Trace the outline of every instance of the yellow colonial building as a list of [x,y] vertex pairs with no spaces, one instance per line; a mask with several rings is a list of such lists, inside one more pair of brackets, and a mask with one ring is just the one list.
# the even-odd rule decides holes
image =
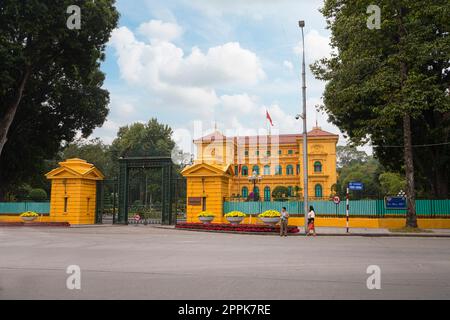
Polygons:
[[68,222],[73,225],[95,224],[96,208],[97,182],[104,179],[104,175],[93,165],[82,159],[70,159],[63,162],[59,163],[59,167],[46,174],[47,179],[52,180],[50,210],[50,221],[55,222]]
[[[255,196],[261,201],[273,201],[272,192],[279,186],[285,187],[286,192],[285,197],[302,197],[303,193],[303,136],[299,134],[288,134],[273,136],[249,136],[227,137],[217,130],[214,133],[194,141],[197,148],[197,155],[194,164],[184,169],[182,173],[187,178],[187,195],[188,199],[187,208],[188,221],[194,221],[196,216],[202,211],[209,211],[215,214],[221,220],[224,201],[245,201]],[[324,199],[328,200],[332,194],[332,188],[336,183],[337,179],[336,166],[336,148],[339,136],[325,131],[318,127],[308,133],[308,154],[309,198],[315,200]],[[249,178],[254,175],[259,176],[255,185]]]

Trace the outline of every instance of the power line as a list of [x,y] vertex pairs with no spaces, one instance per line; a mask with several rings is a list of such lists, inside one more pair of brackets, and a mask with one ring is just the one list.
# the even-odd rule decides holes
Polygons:
[[[439,146],[450,145],[450,142],[446,142],[444,143],[430,144],[416,145],[412,145],[413,148],[432,147],[435,146]],[[388,146],[380,146],[371,145],[372,147],[377,148],[404,148],[404,145],[400,145],[396,146],[392,145],[393,146],[386,145]]]

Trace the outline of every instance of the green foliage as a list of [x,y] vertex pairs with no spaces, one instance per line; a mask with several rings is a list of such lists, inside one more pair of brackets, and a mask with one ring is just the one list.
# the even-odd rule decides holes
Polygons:
[[152,118],[147,124],[137,123],[120,128],[118,134],[111,147],[112,156],[116,158],[125,157],[162,156],[170,156],[175,144],[171,137],[173,132],[169,126],[159,123],[156,118]]
[[[112,30],[116,27],[119,15],[112,0],[83,1],[77,0],[32,0],[26,1],[4,0],[0,2],[0,106],[0,132],[6,132],[8,139],[0,155],[0,197],[17,186],[34,178],[37,173],[41,175],[46,166],[43,159],[52,159],[59,150],[63,141],[71,141],[79,131],[86,137],[98,126],[102,125],[108,113],[109,94],[103,87],[104,75],[100,69],[100,62],[104,60],[104,52]],[[82,11],[82,30],[69,30],[66,25],[66,8],[73,4],[80,6]],[[16,102],[19,103],[9,131],[5,119],[10,115]],[[18,101],[21,81],[25,84],[23,97]]]
[[345,197],[347,185],[351,182],[360,182],[364,183],[364,191],[352,191],[352,199],[376,198],[380,198],[380,187],[378,178],[382,171],[382,168],[377,160],[372,158],[365,163],[354,163],[341,169],[338,179],[336,190],[341,197]]
[[406,182],[405,180],[400,174],[396,173],[388,172],[387,172],[380,174],[379,179],[382,193],[385,195],[396,195],[401,191],[406,189]]
[[115,164],[112,158],[109,150],[109,146],[104,144],[100,139],[97,138],[92,140],[87,141],[83,139],[77,140],[72,143],[68,144],[62,152],[61,151],[60,158],[63,160],[74,158],[79,158],[87,161],[95,165],[107,178],[111,178],[113,173]]
[[[386,168],[394,172],[403,172],[403,116],[407,115],[412,117],[412,140],[415,145],[427,145],[450,141],[450,94],[450,4],[448,0],[400,1],[381,1],[377,3],[381,8],[382,20],[381,30],[371,30],[365,26],[368,16],[367,7],[374,2],[370,0],[347,1],[325,0],[322,12],[326,19],[332,35],[331,44],[335,50],[331,58],[319,60],[311,68],[317,78],[327,81],[324,97],[324,110],[329,114],[330,120],[342,130],[356,145],[370,140],[375,147],[376,156]],[[430,195],[441,197],[448,197],[450,188],[450,145],[435,145],[427,147],[414,149],[414,159],[417,184]]]
[[[172,129],[167,125],[158,122],[157,118],[153,118],[145,124],[137,123],[120,128],[116,138],[110,147],[108,152],[114,164],[111,175],[118,176],[118,159],[121,157],[140,157],[163,156],[170,156],[172,151],[175,147],[175,143],[172,139]],[[162,174],[161,170],[132,170],[130,173],[130,200],[140,200],[142,204],[149,204],[161,201],[161,184]]]
[[338,168],[342,168],[346,166],[349,166],[356,163],[363,163],[367,162],[369,158],[367,154],[363,151],[359,151],[355,146],[349,145],[345,145],[347,146],[337,146],[336,152],[337,154],[337,166]]
[[287,198],[289,191],[287,187],[283,186],[277,186],[272,192],[272,196],[275,201],[279,201]]
[[34,201],[44,201],[48,199],[47,193],[45,190],[41,189],[32,189],[29,194],[29,198]]

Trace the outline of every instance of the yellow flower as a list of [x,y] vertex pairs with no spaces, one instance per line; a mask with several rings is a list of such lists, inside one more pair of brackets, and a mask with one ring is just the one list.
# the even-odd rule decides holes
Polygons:
[[205,212],[201,212],[198,216],[198,218],[207,217],[215,217],[215,215],[214,214],[210,212],[204,211]]
[[247,215],[241,212],[237,211],[232,211],[234,212],[231,212],[225,215],[225,217],[229,218],[234,217],[245,217],[243,218],[247,217]]
[[277,218],[281,217],[281,213],[275,210],[268,210],[258,216],[261,218]]
[[25,212],[20,215],[20,217],[39,217],[39,214],[35,212],[29,211],[27,212]]

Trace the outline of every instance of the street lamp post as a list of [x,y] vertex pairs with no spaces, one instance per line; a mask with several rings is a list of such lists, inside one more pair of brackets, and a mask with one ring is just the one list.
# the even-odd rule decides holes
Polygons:
[[304,185],[304,208],[305,218],[304,216],[305,224],[305,233],[308,233],[308,185],[308,151],[307,122],[307,118],[306,95],[306,73],[305,52],[304,29],[305,25],[305,21],[301,20],[303,21],[299,21],[299,27],[301,28],[302,36],[302,87],[303,107],[303,111],[301,117],[303,121],[303,163]]
[[256,192],[256,185],[262,181],[262,176],[258,175],[256,171],[254,171],[252,175],[248,179],[250,183],[253,183],[253,194],[255,198]]

